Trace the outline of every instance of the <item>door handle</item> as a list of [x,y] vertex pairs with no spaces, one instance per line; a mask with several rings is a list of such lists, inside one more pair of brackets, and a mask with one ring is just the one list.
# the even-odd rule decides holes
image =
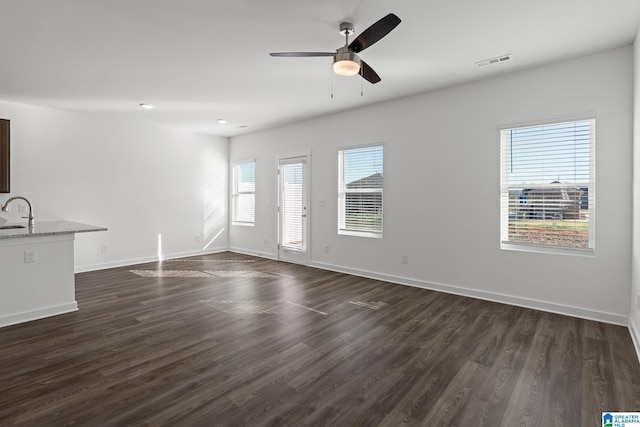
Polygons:
[[304,218],[305,218],[308,216],[305,214],[300,215]]

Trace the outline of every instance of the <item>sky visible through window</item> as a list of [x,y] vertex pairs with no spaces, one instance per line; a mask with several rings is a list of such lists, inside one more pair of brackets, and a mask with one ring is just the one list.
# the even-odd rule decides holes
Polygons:
[[293,164],[296,166],[291,166],[285,169],[284,178],[284,183],[292,185],[301,185],[303,181],[303,169],[302,164]]
[[383,146],[377,146],[375,147],[369,147],[345,150],[344,153],[344,160],[345,182],[350,183],[378,173],[383,173]]
[[238,164],[237,167],[238,186],[237,190],[240,192],[251,192],[255,191],[255,163],[251,162],[252,163],[246,163]]
[[509,185],[537,185],[558,182],[564,184],[587,184],[590,179],[590,121],[581,121],[513,129],[506,131],[507,143],[507,151],[506,156],[508,179]]

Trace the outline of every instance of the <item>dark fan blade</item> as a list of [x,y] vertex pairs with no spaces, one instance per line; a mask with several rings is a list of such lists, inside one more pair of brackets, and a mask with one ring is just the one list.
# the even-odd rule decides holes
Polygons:
[[381,81],[381,79],[375,71],[367,64],[363,61],[361,59],[360,64],[361,68],[360,69],[360,75],[365,79],[371,83],[373,84],[377,83]]
[[384,37],[398,25],[402,21],[395,14],[390,13],[369,27],[364,31],[354,40],[349,45],[349,49],[354,52],[357,53],[369,47]]
[[283,52],[279,53],[270,53],[270,56],[275,57],[313,57],[330,56],[334,56],[335,52],[330,53],[328,52]]

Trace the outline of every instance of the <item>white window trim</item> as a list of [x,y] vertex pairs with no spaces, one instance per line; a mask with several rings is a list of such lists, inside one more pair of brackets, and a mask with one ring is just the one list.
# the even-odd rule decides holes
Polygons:
[[[499,158],[500,170],[500,250],[517,251],[552,254],[594,257],[596,245],[595,239],[596,217],[595,201],[596,197],[596,177],[595,166],[596,162],[597,124],[597,115],[594,111],[580,114],[551,119],[523,122],[498,126],[498,138],[500,142]],[[591,185],[589,191],[589,248],[579,248],[541,245],[508,241],[503,238],[508,235],[508,222],[502,219],[503,213],[508,207],[508,197],[504,197],[504,190],[506,178],[502,162],[503,150],[502,131],[517,128],[550,125],[579,121],[591,121],[590,148],[590,160],[589,169]]]
[[[341,187],[341,182],[344,170],[340,171],[340,161],[338,164],[338,206],[337,225],[338,235],[373,238],[382,239],[383,237],[384,225],[384,177],[383,179],[383,187],[380,191],[374,190],[370,192],[380,193],[382,197],[382,201],[383,211],[381,229],[380,231],[353,230],[349,229],[341,228],[340,219],[340,212],[344,209],[343,205],[347,191],[343,191]],[[338,159],[342,151],[366,148],[382,147],[383,171],[383,177],[384,175],[385,151],[385,144],[381,142],[376,143],[355,145],[338,147]],[[368,191],[356,191],[360,193]]]
[[254,192],[237,192],[236,181],[236,166],[243,164],[254,163],[254,172],[255,174],[256,163],[256,159],[247,159],[249,160],[238,161],[232,162],[231,173],[231,186],[232,188],[230,200],[231,206],[230,213],[231,211],[231,224],[235,226],[254,227],[255,225],[255,210],[253,221],[239,221],[235,219],[235,207],[234,198],[241,194],[253,194],[254,198],[254,208],[255,206],[255,196],[256,192],[255,189],[256,181],[254,176]]

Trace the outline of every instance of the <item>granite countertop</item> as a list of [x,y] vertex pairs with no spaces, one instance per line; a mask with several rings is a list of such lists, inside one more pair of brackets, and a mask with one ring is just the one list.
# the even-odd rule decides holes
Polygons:
[[[35,226],[31,230],[26,223],[22,224],[5,224],[0,227],[0,239],[18,238],[44,236],[100,231],[106,231],[108,228],[67,221],[46,221],[38,222],[36,219]],[[2,227],[12,226],[13,225],[20,225],[25,228],[19,228],[3,229]]]

